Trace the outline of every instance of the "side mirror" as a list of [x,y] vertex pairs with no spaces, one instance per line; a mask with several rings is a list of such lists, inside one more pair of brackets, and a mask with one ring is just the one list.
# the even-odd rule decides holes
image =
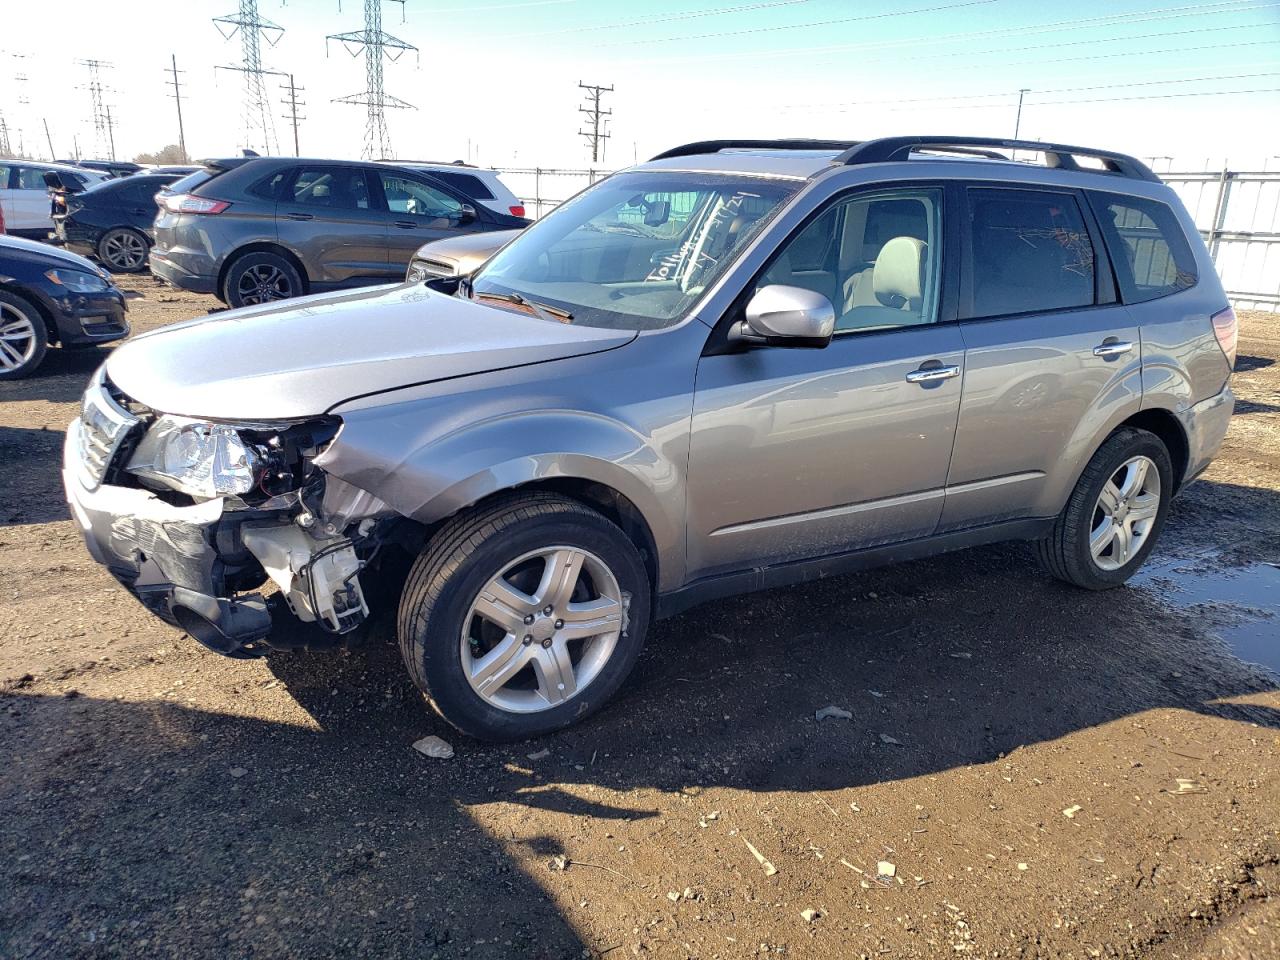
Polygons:
[[465,203],[461,205],[457,220],[461,223],[468,223],[474,221],[477,217],[477,212],[474,206]]
[[829,344],[835,328],[835,310],[830,300],[821,294],[801,287],[776,284],[760,288],[746,305],[744,321],[737,325],[736,338],[744,342],[784,346],[822,348]]

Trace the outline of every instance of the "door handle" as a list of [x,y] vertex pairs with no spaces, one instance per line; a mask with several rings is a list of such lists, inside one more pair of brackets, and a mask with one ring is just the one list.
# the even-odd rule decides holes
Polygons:
[[314,215],[309,213],[295,212],[286,213],[286,218],[297,221],[308,221],[314,219]]
[[923,366],[906,374],[905,381],[913,383],[931,383],[953,378],[959,375],[960,369],[959,365],[945,366],[940,365],[931,367]]
[[1134,345],[1132,342],[1122,341],[1115,338],[1109,338],[1093,349],[1093,354],[1098,357],[1107,358],[1107,359],[1124,355],[1132,350]]
[[410,229],[415,228],[417,224],[411,221],[395,221],[394,225],[399,228]]

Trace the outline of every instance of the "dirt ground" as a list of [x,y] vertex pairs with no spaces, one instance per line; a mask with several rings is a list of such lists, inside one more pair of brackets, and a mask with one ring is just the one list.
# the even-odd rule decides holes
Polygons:
[[[0,957],[474,957],[478,958],[673,957],[1280,957],[1280,682],[1223,643],[1240,625],[1279,647],[1278,589],[1235,603],[1176,603],[1175,567],[1185,583],[1244,583],[1280,558],[1280,315],[1243,318],[1237,413],[1222,458],[1176,502],[1150,577],[1105,595],[1073,590],[1040,574],[1024,545],[994,547],[705,606],[655,626],[637,671],[614,704],[578,727],[537,743],[493,747],[463,739],[428,712],[400,666],[387,618],[374,623],[360,648],[343,654],[286,653],[247,663],[222,659],[150,616],[89,559],[66,511],[58,480],[59,448],[86,378],[104,355],[55,352],[36,378],[0,386]],[[174,292],[147,278],[127,281],[136,331],[204,313],[213,300]],[[455,746],[453,760],[424,759],[410,744],[434,732]],[[853,719],[814,719],[829,704],[850,710]]]

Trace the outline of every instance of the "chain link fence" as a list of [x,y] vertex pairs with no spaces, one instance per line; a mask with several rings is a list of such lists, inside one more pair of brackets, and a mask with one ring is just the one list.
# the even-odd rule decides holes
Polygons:
[[495,171],[501,175],[503,181],[524,204],[527,216],[535,219],[597,181],[613,172],[609,169],[523,168],[494,167]]

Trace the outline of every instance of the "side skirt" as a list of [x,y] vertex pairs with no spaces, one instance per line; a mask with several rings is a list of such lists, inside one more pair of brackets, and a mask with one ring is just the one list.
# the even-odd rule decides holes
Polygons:
[[891,544],[860,549],[816,558],[733,572],[700,579],[659,596],[657,602],[657,618],[671,617],[701,603],[726,597],[812,581],[986,544],[1012,540],[1036,540],[1049,534],[1055,518],[1007,521]]

